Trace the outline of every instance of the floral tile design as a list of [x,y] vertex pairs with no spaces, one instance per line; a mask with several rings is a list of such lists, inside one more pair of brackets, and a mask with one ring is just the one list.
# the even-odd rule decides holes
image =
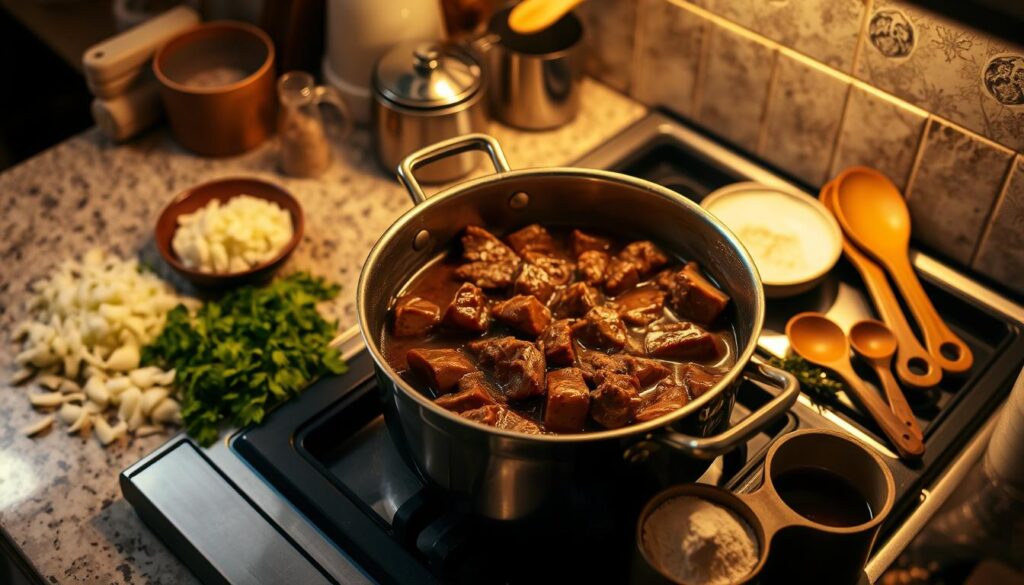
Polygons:
[[927,112],[911,106],[899,100],[858,84],[853,85],[839,137],[830,176],[834,176],[847,167],[858,165],[873,167],[887,175],[901,190],[905,188],[928,116]]
[[639,0],[590,0],[581,5],[577,11],[584,23],[587,40],[587,73],[608,85],[624,93],[628,93],[632,82],[631,76],[637,15]]
[[1001,282],[1019,293],[1024,295],[1024,156],[1017,156],[1007,189],[994,211],[988,233],[980,245],[973,267],[980,272]]
[[779,54],[761,141],[758,153],[765,159],[816,188],[826,180],[831,156],[841,121],[843,107],[850,85],[848,80],[809,60],[787,51],[783,51]]
[[1004,182],[1013,153],[974,135],[968,134],[933,117],[928,127],[920,163],[910,186],[908,196],[914,238],[963,265],[969,265],[986,221]]
[[1024,152],[1024,45],[1006,45],[975,30],[924,10],[904,0],[876,0],[866,30],[866,36],[856,70],[857,76],[875,86],[1015,150]]
[[698,87],[699,72],[702,50],[710,23],[697,13],[666,0],[640,0],[637,47],[639,62],[634,76],[633,97],[649,105],[663,105],[684,116],[692,116]]
[[753,36],[742,34],[730,28],[712,24],[709,28],[707,53],[696,120],[713,132],[752,152],[756,151],[759,134],[764,117],[770,82],[777,53],[775,48],[761,42]]
[[867,0],[692,0],[696,4],[773,40],[844,72],[851,72],[858,39],[866,9]]

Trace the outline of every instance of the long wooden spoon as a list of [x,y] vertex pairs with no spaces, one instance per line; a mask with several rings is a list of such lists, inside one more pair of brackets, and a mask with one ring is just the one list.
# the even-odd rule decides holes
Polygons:
[[552,26],[584,0],[524,0],[513,8],[509,14],[508,21],[509,26],[513,32],[524,35],[535,34]]
[[855,323],[851,328],[848,335],[849,342],[855,353],[875,370],[886,396],[891,409],[917,439],[923,439],[923,433],[911,408],[890,369],[893,357],[898,346],[897,338],[884,323],[870,319]]
[[956,373],[968,371],[973,362],[973,354],[968,345],[952,332],[938,314],[921,285],[909,261],[908,250],[911,231],[911,219],[905,201],[897,188],[882,173],[863,167],[853,167],[842,172],[836,179],[836,192],[833,211],[844,231],[859,247],[886,268],[895,281],[923,333],[925,344],[931,354],[944,370]]
[[[844,237],[843,242],[844,255],[859,272],[882,319],[897,337],[898,344],[895,362],[896,375],[903,383],[916,388],[930,388],[935,386],[942,380],[942,368],[919,342],[901,307],[897,298],[884,272],[875,261],[868,257]],[[828,210],[834,213],[835,183],[831,182],[825,185],[819,195],[819,199]]]
[[920,457],[925,448],[923,441],[911,433],[873,389],[867,387],[854,371],[849,359],[850,349],[846,336],[840,327],[821,313],[805,312],[793,316],[786,325],[786,333],[795,352],[808,361],[831,370],[841,377],[853,394],[864,407],[896,448],[901,457],[908,459]]

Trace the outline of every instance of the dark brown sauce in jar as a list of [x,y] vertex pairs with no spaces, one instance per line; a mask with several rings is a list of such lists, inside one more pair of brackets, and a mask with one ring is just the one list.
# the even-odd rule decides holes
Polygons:
[[805,518],[818,523],[836,527],[848,527],[860,525],[872,519],[873,513],[869,504],[859,491],[846,479],[828,470],[818,467],[801,467],[785,471],[777,477],[772,477],[772,482],[781,499],[792,509]]

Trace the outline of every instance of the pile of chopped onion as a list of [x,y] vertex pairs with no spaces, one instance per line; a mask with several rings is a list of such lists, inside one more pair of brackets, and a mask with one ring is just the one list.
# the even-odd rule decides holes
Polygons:
[[[44,391],[28,395],[32,406],[51,413],[25,428],[24,433],[31,435],[46,429],[56,420],[63,422],[69,432],[86,434],[92,429],[103,446],[124,437],[130,431],[139,436],[160,432],[165,424],[180,424],[179,403],[170,395],[175,372],[140,366],[140,350],[157,336],[163,328],[166,313],[181,301],[167,284],[152,273],[142,271],[135,260],[123,260],[94,248],[80,260],[67,260],[45,278],[32,284],[34,295],[28,307],[29,318],[16,327],[13,338],[22,343],[22,350],[14,359],[19,368],[12,380],[16,385],[38,374],[37,381]],[[108,414],[116,408],[112,424]]]

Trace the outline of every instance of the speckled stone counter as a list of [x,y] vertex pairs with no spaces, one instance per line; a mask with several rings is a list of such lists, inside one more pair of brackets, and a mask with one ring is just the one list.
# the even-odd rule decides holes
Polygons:
[[[340,282],[344,290],[330,309],[342,330],[354,324],[354,288],[363,259],[381,232],[412,204],[396,180],[376,167],[368,134],[356,131],[338,153],[336,163],[324,177],[314,180],[288,179],[276,172],[276,151],[272,144],[240,157],[216,160],[199,158],[180,149],[162,128],[128,144],[114,147],[91,129],[0,175],[0,343],[0,471],[0,523],[43,575],[52,583],[194,583],[195,578],[139,519],[118,489],[118,472],[164,441],[166,436],[153,436],[104,449],[93,438],[83,439],[56,428],[34,439],[23,437],[18,429],[40,416],[30,408],[24,388],[8,384],[15,348],[9,337],[13,325],[23,319],[29,284],[63,259],[97,245],[124,255],[139,255],[185,291],[191,291],[162,265],[150,237],[158,214],[169,199],[188,186],[219,177],[244,175],[264,178],[284,185],[299,199],[305,211],[306,236],[285,270],[307,269]],[[495,125],[491,133],[500,141],[513,168],[566,165],[644,115],[644,108],[601,84],[586,81],[581,114],[573,123],[554,132],[524,133]]]

